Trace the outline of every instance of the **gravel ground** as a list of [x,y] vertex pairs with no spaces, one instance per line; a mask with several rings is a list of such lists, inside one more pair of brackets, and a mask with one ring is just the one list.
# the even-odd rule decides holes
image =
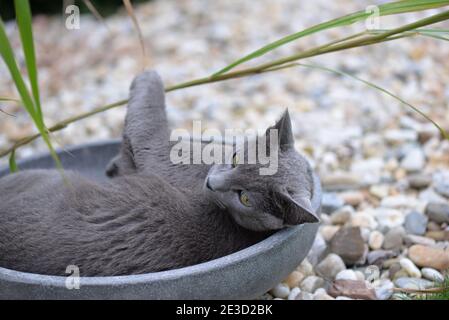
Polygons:
[[[323,202],[322,226],[309,257],[287,279],[261,298],[298,299],[392,299],[392,288],[426,288],[438,281],[449,267],[449,142],[442,140],[431,125],[393,99],[354,80],[317,70],[298,68],[172,92],[167,95],[169,120],[174,128],[190,128],[193,119],[203,119],[203,128],[266,128],[288,107],[292,117],[298,149],[306,154],[321,177],[325,191]],[[159,71],[168,85],[207,75],[246,53],[280,37],[316,23],[363,8],[373,2],[350,0],[330,1],[261,0],[257,2],[201,1],[157,1],[137,7],[137,12],[152,66]],[[140,49],[130,20],[123,11],[106,19],[107,28],[90,16],[81,16],[81,30],[66,30],[60,17],[37,17],[34,23],[43,105],[48,125],[96,106],[126,98],[130,82],[140,67]],[[318,57],[308,61],[350,72],[386,88],[418,107],[449,130],[449,46],[447,42],[424,38],[414,38]],[[70,126],[54,136],[59,146],[120,136],[125,110],[121,107]],[[1,104],[2,109],[17,116],[12,118],[0,113],[0,149],[34,131],[27,116],[17,105]],[[342,36],[364,26],[359,24],[340,31],[333,31],[296,42],[261,59],[272,59]],[[0,64],[0,95],[17,96],[4,66]],[[382,18],[380,28],[386,28],[422,17],[422,14],[409,14],[399,18]],[[18,156],[23,157],[46,150],[43,143],[38,141],[19,150]],[[20,46],[15,26],[10,23],[6,25],[18,53]],[[23,57],[18,54],[18,61],[23,65]]]

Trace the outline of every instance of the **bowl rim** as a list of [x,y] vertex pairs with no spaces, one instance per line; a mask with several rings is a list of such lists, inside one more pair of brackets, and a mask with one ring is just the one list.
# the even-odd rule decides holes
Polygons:
[[[264,252],[264,248],[274,248],[290,238],[302,230],[304,225],[299,225],[280,230],[267,238],[257,243],[246,248],[225,256],[194,265],[170,270],[148,273],[131,275],[80,277],[80,283],[85,286],[87,285],[96,286],[117,286],[142,283],[165,280],[173,280],[188,276],[203,274],[215,270],[225,269],[231,265],[247,260]],[[4,268],[0,266],[0,279],[22,283],[37,284],[45,283],[46,285],[58,287],[64,286],[67,278],[70,274],[66,276],[60,276],[39,274],[20,271]],[[94,142],[79,144],[57,150],[57,154],[74,152],[81,149],[92,148],[120,143],[119,139],[107,139]],[[311,201],[312,207],[315,212],[319,212],[321,204],[321,185],[317,174],[313,171],[313,193]],[[27,163],[39,160],[49,156],[48,152],[22,159],[17,162],[18,166]],[[8,169],[6,168],[0,168],[0,173]]]

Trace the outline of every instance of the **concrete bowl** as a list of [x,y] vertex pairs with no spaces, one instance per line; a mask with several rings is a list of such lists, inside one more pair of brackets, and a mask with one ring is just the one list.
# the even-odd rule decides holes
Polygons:
[[[0,268],[0,299],[251,299],[263,294],[285,278],[306,256],[312,246],[319,224],[305,224],[282,230],[254,245],[230,255],[196,265],[168,271],[136,275],[101,277],[80,277],[80,289],[68,289],[65,284],[69,277],[41,275]],[[119,141],[108,141],[72,147],[58,152],[65,169],[70,169],[97,180],[105,180],[104,169],[107,163],[118,151]],[[18,165],[21,170],[37,168],[52,168],[54,163],[48,154],[19,161]],[[319,179],[314,175],[314,187],[312,203],[314,209],[319,214],[321,205],[321,191]],[[0,169],[0,177],[9,174],[9,169]]]

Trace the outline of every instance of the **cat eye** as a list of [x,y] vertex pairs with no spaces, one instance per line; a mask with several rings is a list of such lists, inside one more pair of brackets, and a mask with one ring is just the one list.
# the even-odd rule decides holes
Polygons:
[[239,194],[239,198],[241,203],[246,206],[249,207],[251,206],[250,202],[249,197],[244,191],[240,191]]
[[234,169],[237,165],[239,161],[239,157],[238,157],[237,153],[238,152],[234,153],[232,160],[232,166]]

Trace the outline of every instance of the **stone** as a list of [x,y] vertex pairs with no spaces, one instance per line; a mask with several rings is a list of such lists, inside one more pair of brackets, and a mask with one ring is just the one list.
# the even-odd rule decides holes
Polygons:
[[315,276],[308,276],[308,277],[304,279],[300,286],[301,291],[304,292],[312,293],[316,291],[315,290],[324,286],[325,285],[325,281],[321,277]]
[[431,231],[427,232],[425,236],[429,238],[433,239],[437,241],[449,241],[449,231],[447,230],[441,230],[437,231]]
[[363,259],[364,260],[366,252],[364,241],[361,235],[360,228],[358,227],[344,227],[339,230],[334,236],[331,241],[330,246],[330,250],[342,258],[346,265],[353,265],[357,263],[361,263]]
[[331,253],[325,257],[316,267],[315,269],[317,273],[326,279],[328,279],[333,280],[337,274],[341,271],[346,269],[345,263],[343,261],[341,257],[333,253]]
[[407,129],[390,129],[384,132],[384,137],[387,142],[391,144],[397,145],[398,144],[402,144],[406,142],[412,142],[417,141],[418,137],[418,135],[416,131]]
[[366,212],[358,212],[351,217],[350,224],[353,227],[367,228],[371,230],[373,230],[377,228],[378,224],[376,220],[373,216]]
[[274,297],[283,299],[287,298],[290,292],[290,289],[287,284],[284,283],[280,283],[274,287],[270,292]]
[[300,294],[301,290],[297,287],[293,287],[290,292],[287,298],[287,300],[295,300],[298,295]]
[[324,292],[315,292],[313,295],[313,300],[335,300],[335,298],[327,294],[325,290]]
[[396,228],[389,230],[385,235],[383,245],[383,249],[388,250],[399,250],[402,248],[403,242],[403,238],[404,232],[402,228]]
[[444,276],[438,271],[432,268],[422,268],[421,272],[423,277],[431,281],[438,282],[443,282],[444,280]]
[[346,269],[339,272],[335,277],[336,280],[358,280],[357,276],[355,272],[356,271],[354,271],[350,269]]
[[349,297],[354,299],[375,300],[377,299],[374,289],[370,288],[366,285],[365,281],[351,280],[335,280],[332,284],[328,291],[329,295],[334,297],[343,296]]
[[436,192],[437,192],[443,196],[447,198],[449,198],[449,182],[445,181],[444,181],[436,184],[434,188],[435,188]]
[[303,291],[302,291],[293,299],[296,300],[313,300],[313,298],[314,298],[312,293],[307,292]]
[[429,219],[438,223],[449,223],[449,205],[445,203],[438,203],[432,202],[427,205],[427,206],[425,211],[429,218]]
[[447,199],[442,196],[436,192],[435,192],[433,188],[427,188],[419,193],[418,199],[424,202],[428,203],[432,203],[432,202],[436,203],[440,203],[447,204]]
[[307,256],[308,260],[312,265],[316,265],[321,259],[327,248],[326,242],[319,232],[317,234],[313,244]]
[[384,280],[380,280],[380,284],[375,289],[375,293],[378,300],[386,300],[390,299],[394,292],[394,283],[388,279],[382,279]]
[[413,207],[417,207],[418,203],[415,197],[398,194],[400,195],[395,195],[386,197],[382,199],[380,205],[381,207],[397,209]]
[[322,198],[322,212],[325,213],[330,214],[344,206],[344,201],[335,193],[323,193]]
[[404,269],[401,269],[397,272],[396,272],[392,278],[394,280],[401,278],[409,278],[409,276],[408,272]]
[[420,290],[427,289],[433,287],[433,282],[430,281],[425,279],[417,278],[406,277],[402,277],[394,280],[394,284],[398,287],[404,289]]
[[339,296],[334,299],[336,300],[355,300],[349,297],[343,296]]
[[304,274],[300,272],[295,270],[284,280],[284,284],[285,282],[290,288],[299,287],[300,284],[305,277],[305,275]]
[[356,270],[355,273],[357,279],[355,280],[363,281],[365,280],[365,276],[364,273],[359,270]]
[[382,266],[384,262],[385,261],[392,258],[396,256],[395,252],[390,250],[373,250],[375,251],[370,251],[367,255],[367,262],[369,265],[373,265]]
[[417,235],[423,235],[426,231],[428,220],[427,216],[424,215],[416,211],[411,211],[413,212],[408,213],[405,218],[404,227],[407,233]]
[[418,244],[428,246],[432,246],[436,243],[434,239],[421,236],[414,235],[410,234],[406,234],[404,237],[404,242],[409,245],[414,244]]
[[400,266],[407,272],[410,277],[417,278],[421,278],[422,276],[420,271],[416,266],[410,259],[406,258],[402,258],[399,262]]
[[364,201],[364,197],[365,198],[363,193],[359,191],[348,191],[341,193],[340,196],[345,203],[345,204],[350,205],[354,207],[358,206],[358,205]]
[[441,229],[441,228],[440,224],[437,223],[433,221],[429,221],[427,225],[427,231],[440,231]]
[[296,269],[296,271],[300,272],[301,273],[307,277],[307,276],[314,275],[313,265],[311,264],[307,258],[306,257]]
[[372,185],[369,190],[370,194],[371,194],[379,199],[382,199],[388,196],[389,194],[390,187],[387,185]]
[[332,213],[330,216],[330,220],[333,225],[343,225],[349,221],[355,212],[354,208],[351,206],[346,205]]
[[399,263],[395,263],[391,265],[388,270],[389,274],[389,278],[392,279],[398,278],[396,276],[396,274],[401,270],[402,270],[400,265]]
[[381,248],[383,244],[384,240],[384,235],[378,231],[377,230],[370,232],[368,243],[370,248],[374,250],[377,250]]
[[401,211],[395,209],[381,208],[381,207],[373,210],[373,214],[379,224],[379,226],[382,230],[384,228],[391,229],[400,226],[401,227],[405,220],[403,215]]
[[424,153],[421,148],[416,147],[409,150],[405,155],[400,164],[402,168],[406,170],[408,172],[416,172],[421,170],[424,168],[426,161]]
[[[337,173],[328,174],[322,177],[321,178],[322,185],[325,190],[334,191],[339,191],[352,190],[356,189],[360,187],[360,178],[356,174],[345,172],[335,172]],[[323,193],[323,200],[325,195],[327,193]]]
[[434,248],[426,246],[420,245],[414,245],[409,248],[408,253],[409,258],[419,267],[428,267],[443,271],[449,268],[449,252],[439,248]]
[[329,225],[327,226],[323,226],[320,228],[320,232],[325,241],[327,241],[329,242],[335,234],[340,228],[340,226]]
[[409,185],[411,188],[419,190],[427,188],[432,182],[432,178],[430,175],[422,174],[418,174],[420,173],[416,174],[415,174],[408,176],[408,181]]

